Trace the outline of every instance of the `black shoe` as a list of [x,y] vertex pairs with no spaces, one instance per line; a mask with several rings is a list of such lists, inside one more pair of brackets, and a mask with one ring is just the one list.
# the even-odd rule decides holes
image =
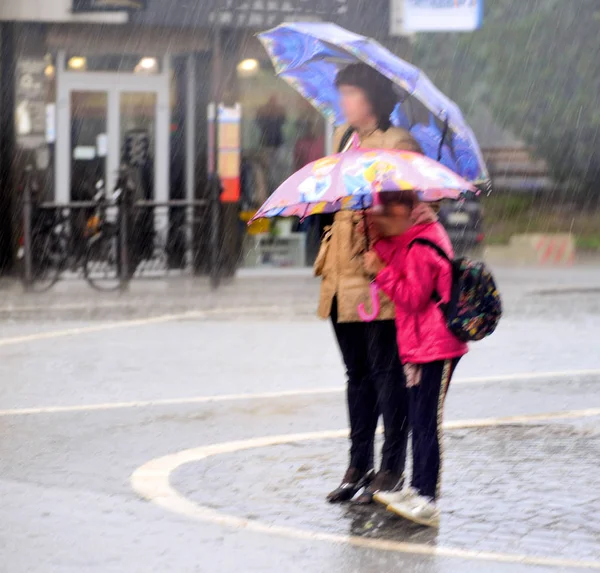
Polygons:
[[399,474],[390,470],[383,471],[379,471],[369,485],[364,490],[361,494],[354,502],[361,505],[365,505],[373,503],[373,498],[375,494],[381,491],[387,491],[391,492],[401,490],[404,484],[404,474]]
[[346,473],[340,486],[328,494],[327,499],[330,503],[338,503],[351,500],[359,490],[369,485],[375,476],[375,473],[373,469],[367,470],[366,472],[353,468],[349,468]]

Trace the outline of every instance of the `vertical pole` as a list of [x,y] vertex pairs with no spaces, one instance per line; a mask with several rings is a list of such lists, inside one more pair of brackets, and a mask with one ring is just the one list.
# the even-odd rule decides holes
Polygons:
[[32,207],[31,180],[32,168],[29,164],[26,168],[26,176],[24,189],[23,206],[23,238],[24,260],[24,282],[26,291],[31,290],[33,281],[32,270],[32,230],[31,226],[32,220]]
[[69,81],[70,74],[66,70],[66,54],[64,50],[59,50],[56,59],[56,131],[55,154],[55,168],[54,201],[58,203],[68,203],[71,199],[71,91]]
[[193,261],[194,245],[193,247],[195,209],[192,205],[196,194],[195,167],[196,155],[196,59],[195,54],[189,54],[186,63],[186,104],[185,135],[186,139],[185,152],[186,182],[186,199],[189,203],[186,209],[186,221],[187,225],[186,242],[186,250],[190,255],[188,261]]
[[119,237],[120,263],[120,290],[124,292],[128,290],[130,276],[129,275],[129,254],[128,250],[129,244],[129,222],[131,203],[131,199],[132,191],[127,183],[123,183],[123,189],[120,197],[118,206],[119,212]]
[[212,148],[212,165],[210,166],[211,206],[211,288],[217,289],[220,282],[220,182],[218,171],[219,159],[219,105],[222,99],[221,90],[222,78],[220,14],[217,8],[215,23],[213,30],[212,71],[212,102],[214,106]]
[[17,59],[15,22],[2,22],[0,28],[0,149],[0,273],[6,270],[13,264],[14,243],[12,210],[14,206],[14,166],[16,145],[15,136],[15,107],[16,63]]
[[109,194],[115,190],[119,176],[119,169],[121,164],[122,156],[121,158],[122,144],[120,127],[121,123],[121,93],[118,87],[110,86],[107,92],[106,128],[107,132],[108,148],[108,152],[105,163],[106,169],[106,188]]
[[[156,139],[154,163],[155,167],[154,188],[152,197],[155,201],[166,202],[170,200],[170,148],[171,138],[170,134],[171,116],[170,98],[171,58],[167,53],[163,58],[163,70],[160,76],[160,87],[158,91],[155,110],[156,118]],[[170,220],[170,210],[154,209],[154,230],[168,228]]]

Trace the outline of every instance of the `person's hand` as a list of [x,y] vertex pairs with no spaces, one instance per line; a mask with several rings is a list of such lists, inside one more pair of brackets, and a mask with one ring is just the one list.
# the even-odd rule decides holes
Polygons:
[[366,225],[365,222],[365,218],[364,216],[359,219],[358,219],[355,224],[355,231],[358,236],[363,237],[365,234]]
[[376,276],[386,267],[385,263],[381,260],[376,252],[371,250],[364,254],[363,259],[363,266],[366,273],[372,276]]

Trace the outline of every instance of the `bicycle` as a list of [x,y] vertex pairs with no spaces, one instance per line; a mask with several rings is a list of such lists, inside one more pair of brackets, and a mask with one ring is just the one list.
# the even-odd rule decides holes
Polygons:
[[[84,265],[84,276],[91,286],[100,291],[113,291],[119,289],[126,280],[130,280],[136,273],[151,276],[160,276],[168,274],[172,263],[179,263],[179,269],[187,266],[185,259],[187,240],[185,233],[185,219],[180,216],[167,223],[166,227],[158,231],[154,230],[153,210],[158,205],[142,200],[133,202],[133,198],[139,195],[139,183],[136,179],[134,171],[130,166],[123,166],[120,170],[115,192],[119,208],[116,222],[108,221],[106,217],[106,204],[99,204],[92,235],[88,244]],[[123,216],[127,217],[127,236],[126,240],[127,258],[127,276],[124,276],[122,261],[123,251],[122,230]],[[182,260],[177,260],[177,254],[184,253]]]
[[[146,237],[147,241],[141,251],[139,263],[136,270],[137,274],[151,277],[160,277],[169,276],[173,273],[186,271],[191,264],[188,246],[189,241],[188,234],[188,222],[185,211],[177,210],[181,207],[169,207],[164,217],[159,217],[159,226],[152,234],[152,236]],[[142,209],[153,209],[155,213],[166,205],[156,204],[148,206],[142,206]]]
[[[85,277],[90,285],[96,287],[94,273],[85,274],[85,263],[90,257],[90,245],[96,243],[100,225],[98,220],[104,221],[107,204],[104,188],[104,183],[101,179],[95,186],[97,192],[92,201],[75,204],[62,208],[58,206],[45,204],[35,205],[31,208],[31,235],[30,242],[31,272],[27,286],[34,292],[45,292],[57,283],[64,271],[69,269],[74,272],[83,267]],[[24,262],[25,258],[25,242],[22,236],[17,257]],[[28,176],[26,184],[31,186],[25,191],[31,196],[32,187]],[[85,214],[92,209],[92,214]]]
[[107,210],[109,203],[104,192],[99,192],[94,199],[96,206],[95,214],[89,219],[87,231],[89,236],[86,247],[83,266],[84,276],[87,282],[95,289],[101,291],[114,291],[119,289],[122,283],[121,260],[120,222],[121,212],[121,190],[117,187],[112,197],[112,203],[117,205],[119,213],[115,221],[109,221],[107,217]]
[[[42,211],[40,220],[35,222],[31,236],[31,266],[30,289],[35,292],[44,292],[50,289],[59,280],[61,273],[67,265],[68,237],[66,233],[67,218],[63,212],[53,211],[54,212]],[[19,259],[24,259],[24,244],[18,254]]]
[[[69,239],[68,234],[68,213],[58,209],[48,209],[35,205],[30,210],[31,225],[30,238],[30,272],[29,281],[28,287],[35,292],[43,292],[49,290],[59,279],[61,273],[67,264]],[[38,194],[40,190],[36,181],[32,176],[33,169],[29,165],[26,169],[25,183],[23,191],[27,201],[31,201],[33,196]],[[17,259],[25,266],[25,237],[21,236]]]

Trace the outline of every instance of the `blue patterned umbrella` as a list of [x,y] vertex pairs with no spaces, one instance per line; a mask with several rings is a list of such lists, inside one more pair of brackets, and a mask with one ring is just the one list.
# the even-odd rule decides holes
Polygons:
[[352,33],[336,25],[328,23],[290,23],[281,25],[258,36],[271,58],[277,74],[284,79],[331,121],[338,125],[344,120],[335,83],[336,73],[348,64],[360,62],[366,63],[393,81],[398,91],[399,102],[391,117],[393,124],[409,129],[427,156],[439,161],[469,181],[477,183],[489,183],[489,175],[476,139],[457,105],[438,90],[421,70],[396,56],[372,39]]

